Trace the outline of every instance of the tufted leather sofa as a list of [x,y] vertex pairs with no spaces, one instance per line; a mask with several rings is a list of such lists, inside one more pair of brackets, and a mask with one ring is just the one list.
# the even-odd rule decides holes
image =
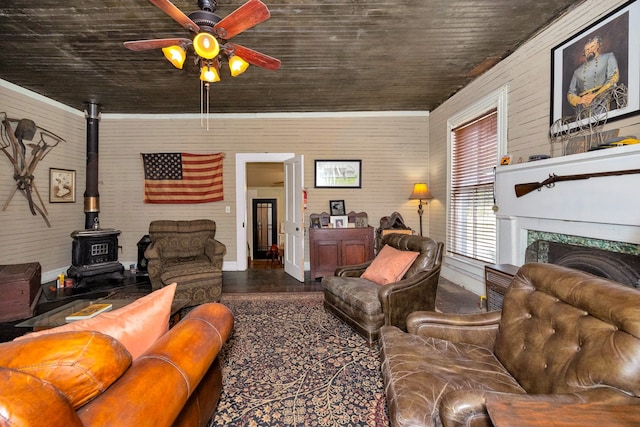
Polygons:
[[232,333],[234,321],[232,312],[222,304],[211,303],[197,306],[160,338],[145,352],[132,362],[132,356],[120,342],[109,336],[93,331],[62,332],[0,344],[0,425],[16,427],[53,426],[77,427],[84,426],[189,427],[206,426],[215,412],[222,387],[222,374],[218,354]]
[[189,300],[192,306],[208,302],[219,302],[222,289],[222,270],[223,258],[226,253],[226,246],[215,239],[216,225],[215,221],[204,219],[184,221],[162,220],[151,221],[149,228],[150,244],[145,251],[145,256],[148,260],[148,272],[153,291],[175,282],[178,284],[176,291],[175,298]]
[[419,310],[434,310],[436,295],[442,260],[443,244],[427,237],[397,234],[389,234],[383,237],[382,246],[387,245],[399,250],[412,251],[420,253],[402,279],[398,282],[380,285],[360,277],[372,261],[356,265],[339,267],[333,276],[323,277],[322,282],[325,308],[351,326],[371,344],[377,341],[380,327],[384,325],[394,325],[404,330],[407,314]]
[[512,402],[516,400],[528,400],[554,404],[591,403],[638,404],[640,393],[640,291],[617,283],[575,270],[550,264],[528,264],[520,268],[505,294],[502,311],[461,315],[426,312],[411,313],[407,321],[408,334],[392,326],[382,327],[380,336],[382,366],[391,426],[492,426],[485,405],[487,400]]

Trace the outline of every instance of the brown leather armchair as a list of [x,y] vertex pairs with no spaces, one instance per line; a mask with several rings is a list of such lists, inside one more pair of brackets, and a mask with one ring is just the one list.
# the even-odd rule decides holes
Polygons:
[[358,265],[338,267],[334,276],[323,277],[324,307],[330,312],[351,326],[371,344],[377,341],[380,327],[384,325],[394,325],[405,330],[407,314],[419,310],[434,310],[443,253],[443,244],[426,237],[412,235],[388,234],[382,238],[382,246],[387,245],[399,250],[412,251],[420,253],[402,279],[398,282],[381,285],[360,277],[365,271],[372,261]]
[[148,272],[152,287],[155,290],[175,282],[177,283],[175,298],[190,300],[190,306],[197,305],[207,302],[219,302],[222,288],[222,268],[223,258],[226,252],[226,246],[215,239],[216,224],[213,220],[200,219],[185,221],[159,220],[150,222],[149,235],[152,242],[145,251],[145,256],[148,260]]
[[[599,404],[640,405],[640,292],[632,288],[576,270],[550,264],[527,264],[519,269],[504,297],[502,311],[468,314],[446,314],[434,312],[413,312],[407,320],[408,334],[392,326],[384,326],[380,332],[382,368],[391,426],[493,426],[486,409],[486,402],[505,402],[528,401],[544,405],[593,403],[595,411]],[[545,411],[532,411],[531,416],[544,419]]]

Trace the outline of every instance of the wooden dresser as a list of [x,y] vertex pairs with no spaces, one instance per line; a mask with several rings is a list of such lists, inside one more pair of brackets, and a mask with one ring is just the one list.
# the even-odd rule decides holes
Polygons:
[[374,258],[374,230],[371,226],[360,228],[309,228],[310,271],[312,280],[325,276],[332,276],[338,266],[361,264]]

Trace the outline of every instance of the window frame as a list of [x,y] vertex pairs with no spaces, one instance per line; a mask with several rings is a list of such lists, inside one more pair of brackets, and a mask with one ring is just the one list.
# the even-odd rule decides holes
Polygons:
[[[499,160],[507,151],[507,120],[508,84],[484,96],[476,102],[458,112],[447,120],[447,149],[448,153],[447,172],[446,240],[449,240],[451,209],[453,149],[453,130],[482,116],[495,109],[497,116],[497,149],[495,165],[499,165]],[[483,268],[487,263],[450,252],[447,246],[445,255],[450,263],[479,277],[483,277]],[[496,263],[499,258],[500,249],[499,245],[500,223],[496,217]]]

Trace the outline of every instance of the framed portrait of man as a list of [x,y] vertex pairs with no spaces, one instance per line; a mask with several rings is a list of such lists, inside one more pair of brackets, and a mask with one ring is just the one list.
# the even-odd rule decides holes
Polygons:
[[550,115],[551,133],[570,132],[617,119],[637,113],[640,108],[640,79],[639,52],[637,47],[640,42],[640,3],[634,0],[625,4],[571,37],[551,50],[551,111]]

